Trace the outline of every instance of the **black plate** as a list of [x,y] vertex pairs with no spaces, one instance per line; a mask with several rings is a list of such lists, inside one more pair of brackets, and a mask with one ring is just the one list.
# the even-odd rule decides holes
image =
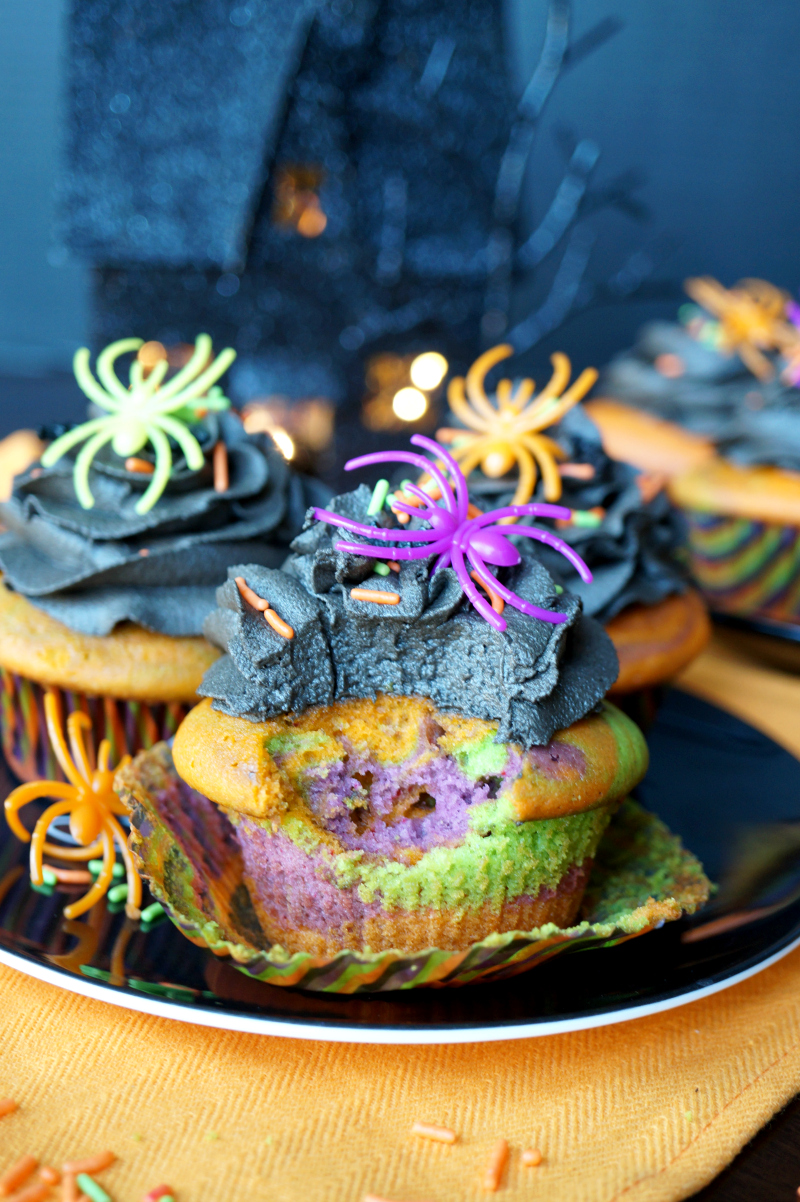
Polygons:
[[[800,763],[767,737],[715,707],[677,691],[669,692],[650,733],[651,769],[637,793],[702,858],[709,874],[723,885],[717,899],[691,922],[676,923],[613,948],[566,953],[509,981],[450,990],[420,990],[376,998],[311,995],[255,982],[185,940],[166,919],[147,933],[103,903],[77,922],[67,923],[60,913],[68,898],[62,891],[46,896],[31,890],[26,873],[26,851],[3,823],[0,827],[0,961],[57,984],[120,1005],[207,1025],[311,1038],[372,1042],[454,1042],[505,1039],[605,1024],[682,1004],[758,971],[800,942]],[[107,978],[115,966],[120,973],[118,985]],[[3,796],[13,783],[6,770]]]

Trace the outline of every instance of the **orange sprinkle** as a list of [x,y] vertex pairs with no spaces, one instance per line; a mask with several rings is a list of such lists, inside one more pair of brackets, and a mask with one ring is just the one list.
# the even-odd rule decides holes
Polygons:
[[57,1170],[48,1166],[42,1166],[39,1171],[39,1176],[50,1185],[58,1185],[61,1181],[61,1173]]
[[160,1202],[161,1198],[174,1195],[175,1191],[168,1185],[163,1184],[155,1187],[151,1190],[143,1197],[142,1202]]
[[483,511],[475,505],[473,503],[469,503],[467,511],[467,518],[471,520],[476,517],[482,515]]
[[449,1144],[454,1144],[457,1140],[457,1134],[452,1130],[444,1127],[418,1122],[414,1122],[411,1128],[411,1133],[438,1142]]
[[62,1189],[62,1202],[80,1202],[78,1190],[74,1174],[65,1174],[63,1178]]
[[587,463],[565,463],[558,465],[559,474],[564,478],[582,480],[590,480],[594,478],[596,473],[594,466]]
[[636,478],[636,482],[640,492],[643,502],[648,503],[664,488],[667,482],[667,476],[663,473],[650,473],[642,472]]
[[247,585],[243,577],[235,577],[235,582],[243,599],[255,609],[263,612],[269,609],[269,602],[259,596]]
[[77,1161],[65,1162],[62,1166],[62,1170],[65,1175],[92,1174],[104,1170],[114,1163],[116,1158],[113,1152],[108,1151]]
[[153,464],[141,458],[133,456],[125,459],[125,470],[129,472],[144,474],[154,474],[155,468]]
[[541,1164],[543,1160],[543,1156],[540,1150],[536,1149],[527,1149],[522,1152],[521,1159],[522,1164],[527,1167],[535,1167]]
[[65,883],[80,884],[91,884],[94,879],[92,875],[89,871],[82,869],[68,869],[47,865],[50,871],[54,874],[58,881]]
[[25,1155],[0,1177],[0,1197],[7,1197],[26,1181],[38,1167],[38,1162],[33,1156]]
[[287,640],[294,638],[294,629],[288,624],[271,608],[267,607],[263,613],[264,618],[275,632]]
[[220,439],[215,445],[213,450],[212,457],[214,480],[214,490],[217,492],[226,492],[229,487],[229,465],[226,444]]
[[17,1108],[17,1104],[15,1100],[9,1098],[5,1099],[0,1099],[0,1119],[14,1112]]
[[498,615],[503,613],[505,603],[502,598],[483,582],[475,571],[470,571],[471,578],[487,593],[493,609]]
[[400,524],[407,524],[410,520],[410,515],[401,511],[393,510],[392,511]]
[[387,565],[393,572],[400,573],[400,564],[395,561],[387,561]]
[[45,1182],[41,1182],[30,1186],[18,1193],[14,1193],[13,1202],[43,1202],[50,1195],[51,1185]]
[[494,1146],[484,1174],[483,1186],[486,1191],[495,1192],[500,1188],[509,1153],[509,1145],[505,1139],[501,1138]]
[[401,599],[400,595],[394,592],[361,588],[353,588],[350,592],[351,599],[379,604],[390,605],[395,605],[399,604]]
[[150,553],[149,549],[145,548],[141,548],[138,552],[139,556],[143,557],[147,557]]

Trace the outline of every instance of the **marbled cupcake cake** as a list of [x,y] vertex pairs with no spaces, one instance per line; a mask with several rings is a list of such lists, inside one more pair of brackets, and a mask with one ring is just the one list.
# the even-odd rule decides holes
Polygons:
[[[200,690],[209,696],[183,722],[174,740],[174,784],[150,790],[150,752],[125,773],[124,789],[134,805],[144,789],[148,808],[174,824],[174,806],[190,812],[209,799],[222,809],[244,862],[244,877],[265,944],[330,956],[341,950],[464,948],[494,932],[571,924],[579,909],[598,841],[618,804],[646,771],[647,750],[638,728],[603,698],[618,672],[614,648],[601,626],[583,614],[579,598],[558,590],[546,568],[524,547],[516,551],[487,514],[476,527],[466,516],[466,489],[458,473],[456,497],[446,486],[443,507],[431,506],[404,528],[386,511],[370,526],[375,500],[364,487],[315,512],[283,572],[248,564],[232,567],[205,632],[225,653],[207,673]],[[459,570],[458,547],[466,547],[473,565],[496,564],[491,609]],[[449,537],[454,565],[430,570]]]

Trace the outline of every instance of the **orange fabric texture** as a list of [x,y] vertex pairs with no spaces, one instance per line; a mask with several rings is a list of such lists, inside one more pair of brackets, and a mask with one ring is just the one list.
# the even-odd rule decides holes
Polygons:
[[[0,967],[0,1095],[17,1098],[19,1111],[0,1120],[0,1172],[26,1152],[51,1165],[111,1148],[120,1160],[100,1177],[115,1202],[139,1202],[146,1191],[166,1180],[182,1202],[243,1198],[273,1202],[360,1202],[368,1192],[399,1202],[472,1202],[486,1197],[482,1178],[497,1138],[507,1138],[512,1150],[499,1197],[557,1202],[670,1202],[687,1197],[714,1176],[764,1122],[800,1088],[800,951],[765,972],[715,997],[651,1018],[581,1033],[494,1044],[422,1048],[350,1046],[226,1033],[136,1014],[59,991]],[[415,1120],[451,1126],[460,1136],[450,1147],[410,1135]],[[541,1148],[545,1162],[535,1169],[521,1166],[519,1153],[530,1146]]]

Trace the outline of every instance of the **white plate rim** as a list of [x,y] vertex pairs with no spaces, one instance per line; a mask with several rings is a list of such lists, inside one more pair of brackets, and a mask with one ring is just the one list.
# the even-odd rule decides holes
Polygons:
[[277,1019],[213,1010],[197,1010],[181,1003],[161,1001],[148,995],[112,989],[88,979],[37,963],[0,948],[0,963],[43,982],[88,998],[137,1012],[194,1025],[251,1034],[325,1042],[395,1045],[447,1045],[506,1041],[569,1033],[612,1025],[658,1014],[705,998],[727,989],[767,969],[800,946],[800,934],[785,946],[759,962],[722,980],[657,1001],[586,1016],[509,1025],[456,1027],[444,1029],[359,1027],[338,1025],[332,1020],[306,1022],[289,1019]]

